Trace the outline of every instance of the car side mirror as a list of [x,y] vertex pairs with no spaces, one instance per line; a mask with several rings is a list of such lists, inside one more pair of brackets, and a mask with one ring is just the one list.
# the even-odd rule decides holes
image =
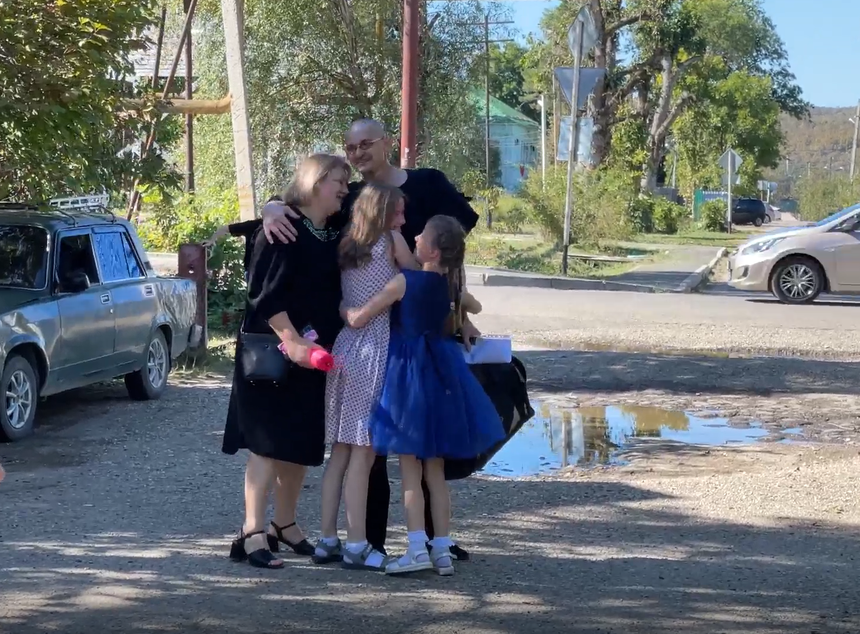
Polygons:
[[87,275],[83,270],[77,269],[69,272],[61,276],[58,287],[61,292],[72,293],[77,293],[85,291],[90,288],[90,283]]

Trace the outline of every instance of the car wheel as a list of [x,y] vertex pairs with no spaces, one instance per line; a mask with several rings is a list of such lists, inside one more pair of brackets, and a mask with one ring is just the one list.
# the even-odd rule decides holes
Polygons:
[[800,256],[787,258],[778,264],[772,278],[772,292],[781,302],[789,304],[801,304],[813,302],[822,291],[824,286],[824,275],[820,266],[814,259]]
[[764,223],[766,224],[770,224],[772,221],[772,219],[770,215],[766,215],[764,219]]
[[151,338],[147,348],[144,366],[138,371],[125,375],[124,379],[129,396],[134,400],[152,400],[157,399],[165,392],[167,385],[167,379],[170,368],[170,360],[169,349],[164,335],[160,330],[156,330]]
[[763,225],[763,219],[760,217],[755,217],[753,221],[753,224],[757,227],[759,227]]
[[3,406],[0,410],[0,438],[10,441],[16,441],[32,434],[34,429],[34,423],[37,404],[39,384],[36,373],[30,363],[24,356],[14,355],[8,358],[0,380],[0,392],[3,396],[0,402]]

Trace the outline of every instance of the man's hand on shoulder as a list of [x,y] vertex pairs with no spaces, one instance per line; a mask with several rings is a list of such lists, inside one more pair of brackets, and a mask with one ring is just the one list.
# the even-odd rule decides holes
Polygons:
[[269,243],[273,244],[277,238],[278,242],[287,243],[295,241],[297,234],[296,230],[289,218],[298,219],[300,214],[279,200],[272,200],[267,202],[262,211],[263,223],[263,229]]

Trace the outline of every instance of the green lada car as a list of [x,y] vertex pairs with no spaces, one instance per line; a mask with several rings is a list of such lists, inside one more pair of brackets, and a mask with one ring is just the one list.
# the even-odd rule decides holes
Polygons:
[[40,207],[0,203],[0,439],[14,441],[32,434],[39,399],[50,395],[123,376],[130,397],[139,401],[161,397],[174,359],[193,343],[199,329],[193,326],[196,306],[196,288],[191,280],[159,276],[154,272],[132,224],[105,211],[96,211],[91,198],[54,200],[51,206]]

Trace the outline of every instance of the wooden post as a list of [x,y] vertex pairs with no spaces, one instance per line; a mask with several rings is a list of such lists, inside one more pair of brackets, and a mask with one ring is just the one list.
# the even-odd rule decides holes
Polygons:
[[416,161],[418,76],[419,52],[419,35],[418,31],[420,17],[419,0],[404,0],[403,9],[402,77],[402,98],[401,121],[400,158],[402,168],[410,168],[415,167]]
[[256,210],[250,130],[244,68],[243,43],[243,13],[242,0],[221,0],[222,13],[224,26],[229,89],[231,94],[231,106],[237,187],[241,220],[253,220]]
[[[186,172],[185,187],[186,193],[193,193],[195,189],[193,135],[193,114],[187,113],[185,117]],[[193,89],[192,84],[193,80],[192,61],[192,36],[189,28],[185,42],[185,95],[187,99],[191,100],[193,96]],[[184,0],[185,13],[189,12],[191,0]]]

